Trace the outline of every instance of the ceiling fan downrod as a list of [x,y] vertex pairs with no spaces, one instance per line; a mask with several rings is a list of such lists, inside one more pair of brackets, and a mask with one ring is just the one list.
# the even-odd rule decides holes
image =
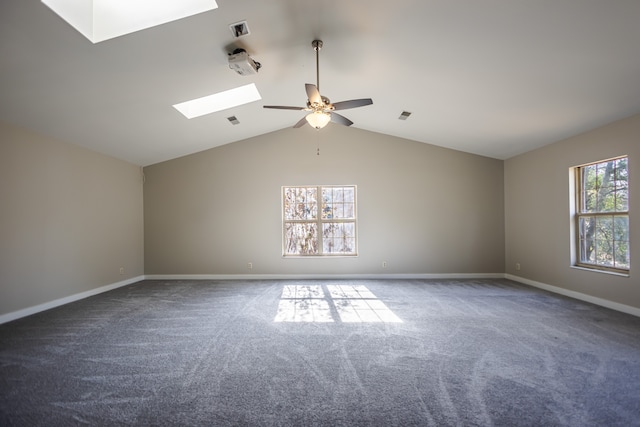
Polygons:
[[319,92],[320,90],[319,77],[319,52],[322,48],[324,43],[320,40],[315,40],[312,42],[312,46],[316,53],[316,68],[317,82],[316,86],[318,90]]

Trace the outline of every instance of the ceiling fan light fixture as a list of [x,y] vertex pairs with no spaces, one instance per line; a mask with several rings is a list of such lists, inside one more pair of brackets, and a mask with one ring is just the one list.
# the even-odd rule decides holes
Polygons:
[[309,113],[306,117],[307,122],[313,127],[317,129],[320,129],[324,127],[331,121],[331,117],[329,113],[324,112],[320,111]]

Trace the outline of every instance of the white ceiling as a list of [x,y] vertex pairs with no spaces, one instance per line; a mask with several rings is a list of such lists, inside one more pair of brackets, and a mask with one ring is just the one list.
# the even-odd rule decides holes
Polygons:
[[[315,83],[315,57],[310,42],[317,37],[325,41],[320,56],[321,93],[334,101],[371,97],[375,104],[341,112],[359,128],[500,159],[504,159],[640,112],[640,0],[269,0],[218,0],[218,9],[93,45],[39,0],[2,0],[0,7],[0,119],[140,165],[147,165],[292,126],[303,116],[304,112],[262,109],[262,105],[305,105],[304,83]],[[262,96],[262,101],[189,120],[171,105],[254,82]],[[236,47],[243,47],[263,66],[257,75],[244,77],[228,69],[227,54]],[[252,34],[234,40],[228,25],[246,19]],[[397,120],[403,109],[414,114],[406,121]],[[235,115],[241,123],[234,127],[225,118]],[[302,140],[312,129],[300,129]]]

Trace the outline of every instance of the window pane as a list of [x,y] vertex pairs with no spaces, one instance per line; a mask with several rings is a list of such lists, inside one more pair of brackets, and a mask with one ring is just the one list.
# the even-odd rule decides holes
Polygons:
[[595,165],[596,170],[595,173],[595,186],[596,190],[602,187],[605,179],[607,168],[607,166],[609,162],[603,162],[605,163],[600,163]]
[[579,244],[580,262],[623,269],[628,269],[630,264],[629,247],[629,220],[627,215],[584,217],[579,217]]
[[606,216],[608,217],[597,217],[596,222],[595,241],[596,263],[605,266],[613,266],[613,217]]
[[351,219],[355,218],[355,188],[351,187],[332,187],[332,188],[323,188],[323,210],[322,219]]
[[285,254],[292,255],[313,255],[318,253],[318,244],[317,227],[315,223],[285,223]]
[[628,211],[629,207],[628,202],[628,191],[626,185],[623,187],[621,187],[617,189],[616,196],[616,206],[615,210],[619,212],[622,211]]
[[339,187],[336,187],[332,189],[333,195],[333,201],[336,203],[340,203],[344,201],[344,192],[343,188]]
[[616,162],[615,180],[616,190],[616,211],[628,211],[628,178],[627,159],[625,158],[623,159],[618,159]]
[[620,241],[629,241],[629,220],[628,216],[614,216],[614,236],[615,240]]
[[626,269],[630,268],[629,239],[629,220],[628,216],[615,216],[613,220],[614,230],[614,249],[613,254],[615,267]]
[[596,239],[595,244],[595,258],[596,264],[603,266],[612,267],[613,265],[613,248],[612,241],[603,239]]
[[596,217],[596,238],[604,240],[613,240],[613,216],[606,216],[604,217]]
[[615,251],[615,268],[628,269],[630,268],[630,262],[629,247],[628,242],[616,242]]
[[585,239],[592,238],[593,234],[595,231],[595,217],[583,217],[585,216],[579,218],[579,235],[581,239]]
[[580,262],[585,263],[595,263],[595,255],[594,248],[595,250],[593,235],[595,231],[595,217],[580,217],[579,222],[579,239],[580,243],[579,247],[580,257]]
[[344,187],[323,187],[322,192],[323,207],[322,208],[322,218],[325,219],[344,218],[344,208],[343,204],[344,198]]
[[345,187],[344,190],[344,201],[347,203],[355,203],[355,189],[352,187]]
[[356,218],[355,217],[355,207],[354,203],[348,202],[350,203],[345,203],[344,208],[344,214],[343,218],[348,219]]
[[322,219],[331,219],[334,217],[333,210],[333,193],[331,187],[322,187]]
[[355,223],[325,223],[323,226],[323,250],[327,253],[355,253]]
[[594,211],[597,198],[596,185],[596,165],[591,165],[580,168],[581,172],[581,182],[582,186],[581,190],[582,202],[581,211],[587,213]]
[[295,212],[295,190],[288,188],[284,188],[283,193],[283,198],[284,218],[289,220],[294,218]]
[[594,241],[588,241],[584,239],[580,239],[580,262],[583,263],[595,264],[595,250],[594,252],[595,247],[593,245]]
[[616,162],[616,178],[615,178],[617,182],[628,182],[628,160],[627,158],[623,158],[621,159],[617,159]]
[[598,212],[614,212],[616,208],[616,195],[615,186],[613,186],[613,183],[609,182],[609,185],[601,187],[598,193]]
[[333,201],[333,197],[332,188],[330,187],[323,187],[322,190],[322,198],[323,202],[330,203]]
[[313,187],[311,188],[307,188],[307,207],[309,214],[309,219],[315,219],[317,216],[317,188]]
[[284,192],[284,216],[285,220],[315,219],[317,212],[317,206],[316,197],[317,189],[312,187],[285,187]]
[[581,208],[583,213],[591,213],[596,211],[597,193],[598,192],[594,189],[590,190],[586,190],[582,192],[582,198],[583,204]]

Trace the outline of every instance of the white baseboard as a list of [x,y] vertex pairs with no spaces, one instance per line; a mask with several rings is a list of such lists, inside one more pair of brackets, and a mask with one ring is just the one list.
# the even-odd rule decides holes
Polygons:
[[504,278],[504,273],[478,273],[474,274],[464,273],[438,274],[412,274],[407,274],[241,274],[225,275],[205,274],[201,275],[193,274],[171,275],[146,275],[144,279],[151,280],[304,280],[325,279],[330,280],[351,279],[355,280],[362,279],[469,279],[491,279]]
[[640,317],[640,308],[638,308],[600,298],[574,291],[569,290],[539,282],[513,275],[509,274],[504,274],[504,278],[534,287],[573,298],[618,311]]
[[16,311],[0,315],[0,324],[11,321],[108,291],[144,280],[302,280],[327,279],[331,280],[350,279],[367,279],[371,280],[380,279],[489,279],[504,278],[541,289],[640,317],[640,308],[633,307],[592,296],[505,273],[479,273],[475,274],[463,273],[452,273],[448,274],[279,274],[207,275],[188,274],[178,275],[147,275],[139,276],[80,293]]
[[138,276],[133,278],[132,278],[107,285],[94,289],[58,299],[45,303],[8,313],[0,315],[0,324],[1,324],[34,314],[57,307],[105,292],[124,286],[129,285],[144,280],[145,276]]

